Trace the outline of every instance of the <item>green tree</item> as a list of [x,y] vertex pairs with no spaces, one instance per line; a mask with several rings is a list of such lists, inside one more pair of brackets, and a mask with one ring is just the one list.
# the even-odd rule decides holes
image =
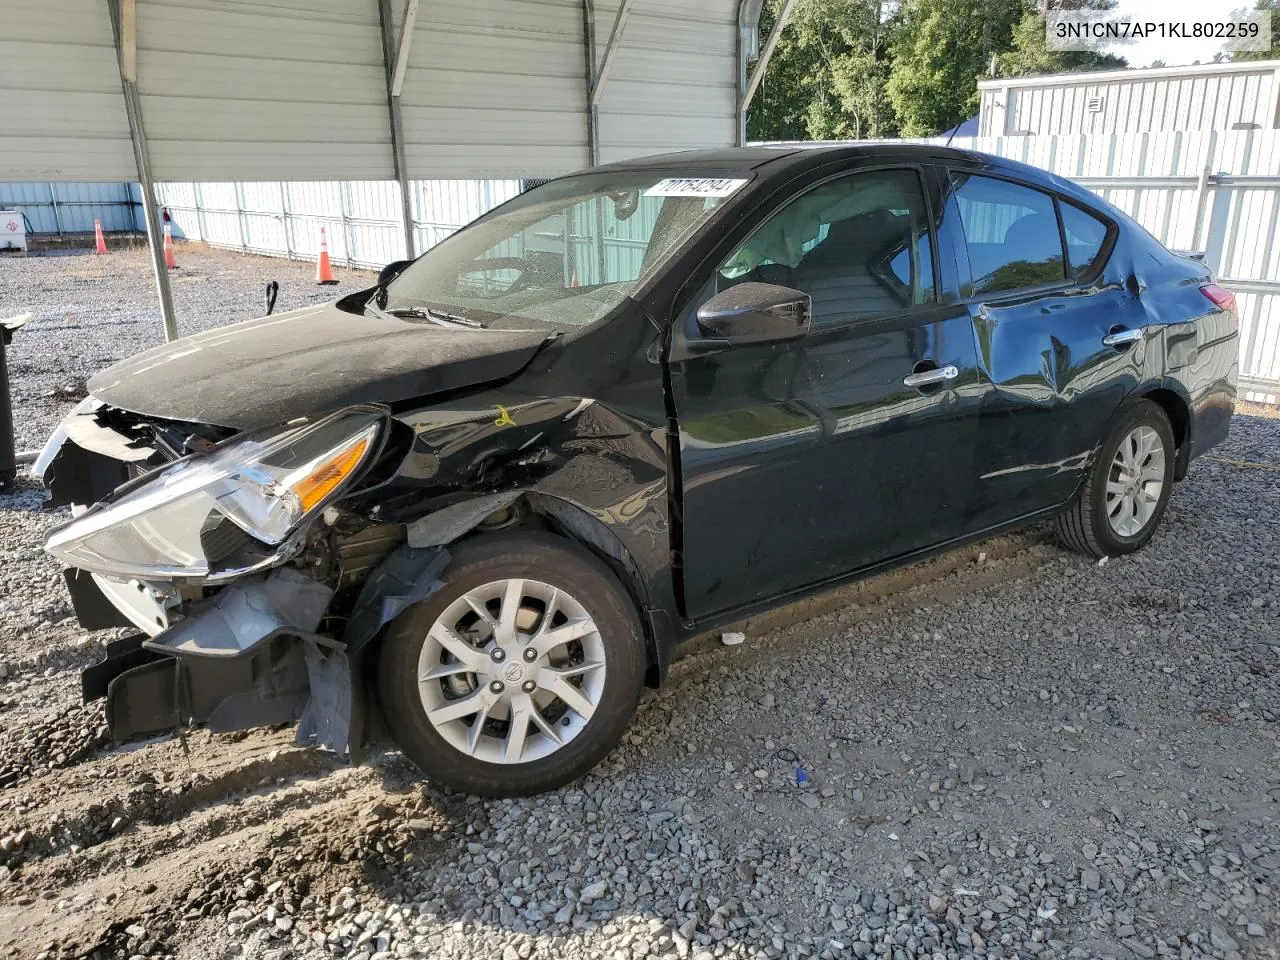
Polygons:
[[[1232,52],[1229,57],[1233,61],[1267,60],[1280,57],[1280,0],[1257,0],[1253,9],[1260,11],[1271,10],[1271,49],[1267,51],[1246,51]],[[1246,10],[1237,10],[1234,14],[1238,16],[1249,12]]]
[[[748,138],[757,140],[874,138],[892,136],[897,132],[896,117],[885,90],[890,74],[890,42],[896,23],[894,0],[798,0],[748,114]],[[784,0],[768,0],[761,15],[760,36],[769,35]]]
[[904,0],[899,12],[900,24],[890,49],[893,60],[887,91],[904,137],[931,136],[978,112],[977,81],[989,72],[993,59],[1011,49],[1014,29],[1022,20],[1028,0]]
[[[1040,0],[798,0],[748,114],[748,138],[756,140],[851,139],[933,135],[978,112],[977,80],[990,75],[1020,76],[1125,67],[1124,58],[1106,53],[1048,51]],[[1053,8],[1106,10],[1114,7],[1117,0],[1051,0]],[[768,36],[784,0],[767,0],[761,15],[760,36]]]
[[[997,57],[997,71],[1000,76],[1027,76],[1124,68],[1129,65],[1123,56],[1097,51],[1053,51],[1048,49],[1046,41],[1046,19],[1038,9],[1027,11],[1014,29],[1011,49]],[[1063,9],[1091,9],[1100,10],[1113,9],[1116,0],[1091,0],[1084,3],[1054,4]]]

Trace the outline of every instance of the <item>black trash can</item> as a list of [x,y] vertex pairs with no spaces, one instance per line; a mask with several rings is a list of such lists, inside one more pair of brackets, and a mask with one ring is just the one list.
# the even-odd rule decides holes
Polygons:
[[12,407],[7,367],[7,348],[17,330],[32,319],[31,314],[27,314],[0,321],[0,490],[8,489],[13,485],[17,469]]

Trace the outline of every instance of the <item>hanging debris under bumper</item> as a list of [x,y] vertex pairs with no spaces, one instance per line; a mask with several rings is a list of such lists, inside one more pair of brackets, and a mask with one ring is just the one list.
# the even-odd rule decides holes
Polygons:
[[386,622],[439,587],[438,577],[449,558],[444,549],[403,549],[395,551],[363,587],[341,640],[317,632],[333,594],[331,588],[288,566],[229,585],[203,606],[152,638],[140,634],[108,644],[105,659],[82,672],[82,695],[86,702],[106,697],[106,721],[112,738],[118,742],[180,730],[199,724],[218,732],[297,722],[297,743],[329,749],[357,762],[365,739],[366,713],[361,676],[362,652]]

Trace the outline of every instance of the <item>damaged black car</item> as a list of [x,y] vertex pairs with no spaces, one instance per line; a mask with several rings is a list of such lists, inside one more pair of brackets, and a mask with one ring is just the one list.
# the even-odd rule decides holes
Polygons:
[[86,699],[105,698],[109,730],[120,741],[201,723],[219,731],[297,722],[299,740],[355,758],[384,730],[425,775],[463,791],[496,797],[550,790],[586,774],[619,740],[645,686],[659,685],[681,640],[839,583],[1040,518],[1053,518],[1066,544],[1097,557],[1131,552],[1150,540],[1191,461],[1226,437],[1236,395],[1236,302],[1198,259],[1170,253],[1120,211],[1075,185],[1024,165],[965,151],[902,144],[692,152],[617,164],[550,181],[502,205],[413,261],[389,265],[374,286],[330,303],[215,329],[147,351],[103,371],[47,444],[34,470],[71,517],[47,537],[85,628],[132,627],[82,679]]

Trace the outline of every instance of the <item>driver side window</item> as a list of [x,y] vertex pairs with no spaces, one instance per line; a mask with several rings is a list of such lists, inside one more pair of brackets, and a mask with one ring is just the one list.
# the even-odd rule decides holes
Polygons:
[[796,288],[812,297],[812,325],[816,327],[894,314],[936,301],[932,248],[925,200],[919,174],[913,170],[882,170],[848,175],[816,187],[794,199],[770,217],[721,267],[716,278],[716,293],[747,280]]

